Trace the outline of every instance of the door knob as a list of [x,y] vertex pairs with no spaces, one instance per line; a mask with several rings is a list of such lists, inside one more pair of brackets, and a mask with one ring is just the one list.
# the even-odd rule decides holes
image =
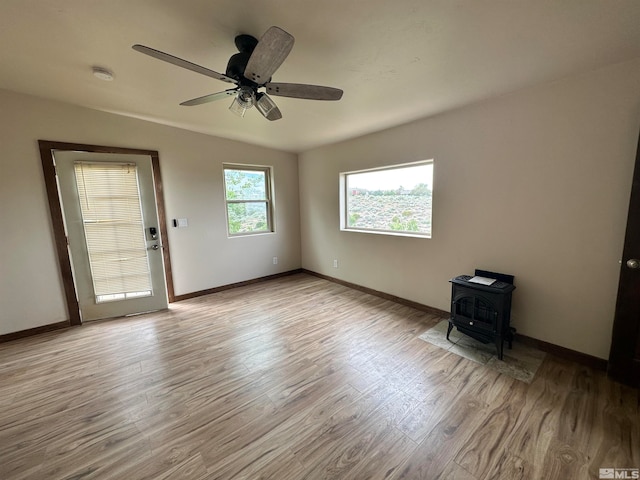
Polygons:
[[628,259],[626,263],[627,267],[631,269],[638,269],[640,266],[640,260],[636,259]]

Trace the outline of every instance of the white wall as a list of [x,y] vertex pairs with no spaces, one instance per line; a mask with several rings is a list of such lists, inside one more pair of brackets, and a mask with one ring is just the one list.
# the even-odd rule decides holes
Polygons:
[[[68,320],[52,233],[37,139],[158,150],[164,187],[167,220],[178,217],[188,217],[189,228],[168,228],[175,292],[179,295],[295,269],[301,267],[299,223],[298,175],[296,155],[195,133],[116,115],[44,100],[0,90],[0,237],[0,335]],[[248,163],[274,166],[276,213],[276,234],[227,239],[222,187],[222,162]],[[278,266],[272,263],[272,256],[279,256]]]
[[[303,268],[448,311],[450,307],[450,278],[481,268],[515,275],[517,289],[514,293],[513,325],[523,334],[602,358],[608,356],[627,210],[640,123],[640,59],[514,93],[400,127],[303,153],[299,158],[300,175],[302,259]],[[338,172],[434,158],[433,239],[404,238],[339,231]],[[333,259],[339,259],[339,269],[332,268]]]

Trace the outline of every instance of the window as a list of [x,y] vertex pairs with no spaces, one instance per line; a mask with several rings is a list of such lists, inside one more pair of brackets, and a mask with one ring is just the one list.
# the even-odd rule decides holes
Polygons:
[[341,181],[341,230],[397,235],[431,237],[432,229],[432,204],[433,160],[374,169],[342,173],[340,177]]
[[144,230],[138,183],[137,169],[136,164],[76,162],[74,166],[78,193],[96,303],[148,296],[152,295],[151,281]]
[[228,229],[229,236],[273,232],[272,212],[273,208],[271,188],[271,167],[237,165],[224,165],[224,179]]

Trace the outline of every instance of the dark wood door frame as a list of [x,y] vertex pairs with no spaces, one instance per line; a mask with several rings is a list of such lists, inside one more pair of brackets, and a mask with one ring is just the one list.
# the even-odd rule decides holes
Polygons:
[[640,268],[630,268],[626,263],[631,259],[640,259],[640,135],[639,137],[628,214],[627,223],[619,281],[618,291],[608,369],[608,373],[611,378],[632,386],[640,387]]
[[163,246],[163,256],[168,299],[170,303],[175,301],[164,202],[163,188],[159,162],[159,155],[157,151],[136,149],[39,140],[39,147],[56,247],[69,315],[69,325],[81,325],[82,323],[73,276],[66,235],[64,226],[63,213],[56,178],[54,151],[71,151],[99,153],[143,155],[151,157],[159,225]]

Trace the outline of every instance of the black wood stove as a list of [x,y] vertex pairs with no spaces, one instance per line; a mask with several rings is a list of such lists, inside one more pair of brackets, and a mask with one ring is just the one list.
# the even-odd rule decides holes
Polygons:
[[451,310],[447,334],[448,341],[451,330],[455,327],[461,332],[484,343],[494,342],[496,346],[499,360],[503,360],[503,344],[506,339],[511,349],[515,329],[510,327],[510,317],[512,293],[515,288],[513,284],[514,276],[481,270],[476,270],[474,276],[461,275],[449,280],[452,285]]

